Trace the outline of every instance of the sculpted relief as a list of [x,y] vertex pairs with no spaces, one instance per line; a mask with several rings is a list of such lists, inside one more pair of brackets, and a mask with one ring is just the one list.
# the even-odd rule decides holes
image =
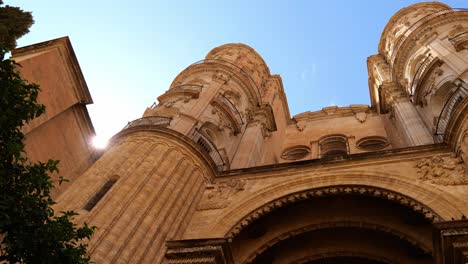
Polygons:
[[464,164],[462,159],[455,154],[453,154],[448,157],[444,157],[441,155],[436,155],[431,158],[426,158],[420,161],[416,165],[417,171],[420,180],[427,181],[433,184],[444,185],[463,185],[468,184],[468,177],[466,173],[466,167]]
[[245,189],[246,181],[244,180],[231,180],[223,182],[211,185],[207,185],[206,190],[202,199],[200,203],[196,209],[200,211],[205,210],[209,210],[226,208],[230,203],[230,198],[239,192],[243,191]]

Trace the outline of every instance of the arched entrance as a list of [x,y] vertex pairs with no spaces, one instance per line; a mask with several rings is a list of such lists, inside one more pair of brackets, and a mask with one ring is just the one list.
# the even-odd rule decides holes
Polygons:
[[433,232],[431,219],[427,218],[422,212],[417,212],[413,209],[398,202],[370,195],[361,195],[351,192],[330,192],[320,196],[312,197],[286,205],[253,221],[232,238],[231,246],[233,256],[237,263],[358,263],[434,263],[433,257],[432,238]]

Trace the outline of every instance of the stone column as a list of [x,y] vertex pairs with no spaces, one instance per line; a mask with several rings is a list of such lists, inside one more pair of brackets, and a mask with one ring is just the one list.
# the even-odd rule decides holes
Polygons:
[[264,154],[263,151],[264,138],[269,137],[272,131],[276,131],[276,127],[272,110],[270,105],[263,105],[250,113],[249,122],[246,127],[232,162],[231,169],[235,169],[252,167],[258,165],[262,160]]
[[417,111],[415,107],[409,99],[409,98],[397,84],[392,82],[386,82],[381,85],[381,89],[387,108],[391,109],[392,113],[397,129],[403,137],[408,145],[413,146],[431,144],[435,143],[431,134]]

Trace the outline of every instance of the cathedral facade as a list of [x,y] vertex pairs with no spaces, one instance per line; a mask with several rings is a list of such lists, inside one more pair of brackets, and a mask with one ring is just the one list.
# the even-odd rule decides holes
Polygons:
[[[242,44],[228,44],[212,49],[204,59],[189,66],[178,75],[165,93],[157,98],[159,103],[147,108],[142,117],[131,122],[111,140],[109,147],[100,155],[93,152],[86,143],[93,132],[85,106],[91,99],[68,39],[59,39],[18,49],[12,56],[23,65],[23,76],[47,89],[63,92],[66,100],[55,103],[56,96],[43,95],[44,103],[52,105],[53,112],[27,130],[27,149],[36,160],[51,155],[64,161],[66,174],[71,175],[72,183],[58,190],[56,210],[75,210],[81,214],[76,220],[99,227],[89,242],[89,251],[95,263],[314,263],[354,263],[358,264],[405,263],[437,263],[453,264],[468,263],[468,143],[468,10],[454,9],[437,1],[407,6],[392,17],[383,31],[377,54],[367,59],[371,105],[332,106],[291,116],[280,75],[271,74],[266,63],[254,49]],[[64,142],[41,143],[40,139],[58,129],[69,129],[71,134],[64,133]],[[40,72],[49,63],[58,69]],[[63,152],[64,144],[73,150]]]

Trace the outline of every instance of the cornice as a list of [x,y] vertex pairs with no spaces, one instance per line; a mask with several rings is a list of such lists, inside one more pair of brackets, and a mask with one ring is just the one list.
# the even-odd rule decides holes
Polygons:
[[85,104],[92,104],[93,102],[83,74],[80,67],[75,53],[71,43],[68,36],[59,38],[15,49],[12,52],[12,59],[15,60],[15,59],[19,60],[23,57],[34,56],[34,54],[40,54],[48,51],[54,49],[59,49],[59,51],[63,57],[62,58],[68,67],[66,68],[70,75],[75,85],[73,85],[76,94],[79,101],[78,103]]
[[344,107],[334,106],[324,107],[320,110],[312,112],[310,111],[298,114],[292,117],[297,122],[308,122],[321,120],[332,119],[340,117],[352,116],[358,113],[368,113],[372,110],[369,105],[361,104],[355,104],[348,106]]

